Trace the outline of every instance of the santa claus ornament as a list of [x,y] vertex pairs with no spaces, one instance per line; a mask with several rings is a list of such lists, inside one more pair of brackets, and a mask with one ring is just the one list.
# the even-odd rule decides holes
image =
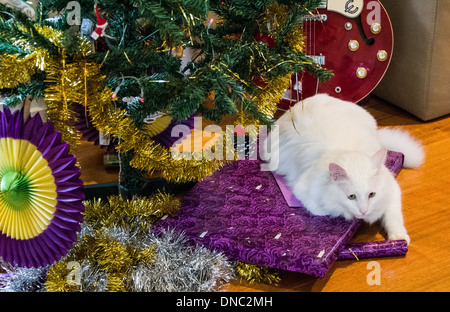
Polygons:
[[97,18],[96,28],[95,29],[92,33],[91,36],[94,40],[96,40],[100,37],[106,37],[105,30],[108,24],[106,20],[103,18],[101,16],[99,12],[98,6],[96,3],[95,6],[94,6]]

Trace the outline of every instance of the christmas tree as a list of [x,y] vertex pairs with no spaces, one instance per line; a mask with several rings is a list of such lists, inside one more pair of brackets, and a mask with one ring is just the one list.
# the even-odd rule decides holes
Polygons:
[[[81,136],[72,123],[81,117],[89,119],[99,131],[120,140],[118,148],[123,154],[125,169],[149,172],[158,171],[166,180],[177,182],[195,181],[210,174],[220,167],[219,162],[202,159],[173,160],[167,148],[151,139],[163,130],[169,121],[183,122],[194,114],[219,123],[223,116],[234,116],[237,124],[270,124],[279,101],[287,88],[292,74],[306,69],[323,80],[330,78],[330,73],[316,65],[303,51],[302,19],[319,4],[320,0],[290,1],[207,1],[203,0],[163,1],[98,1],[85,0],[68,2],[62,1],[38,1],[33,20],[21,12],[2,5],[0,25],[1,42],[0,90],[6,104],[13,106],[22,102],[27,95],[44,98],[49,118],[74,149]],[[150,124],[146,120],[156,114],[168,116]],[[135,171],[129,175],[125,170],[124,175],[138,177]]]
[[[13,107],[19,105],[29,96],[44,99],[48,118],[74,150],[82,135],[76,125],[80,123],[90,123],[100,132],[116,140],[123,171],[122,183],[129,189],[142,184],[148,174],[156,173],[169,182],[195,182],[219,169],[223,161],[196,155],[182,159],[172,157],[172,146],[161,139],[176,124],[190,125],[193,115],[218,123],[224,118],[232,118],[235,125],[270,125],[281,99],[289,85],[292,74],[307,70],[324,82],[332,75],[304,53],[302,22],[305,15],[313,14],[321,0],[222,0],[160,0],[92,1],[41,0],[32,8],[24,2],[2,0],[0,6],[0,92],[3,104]],[[85,222],[77,242],[67,256],[44,271],[48,272],[46,286],[50,291],[76,290],[79,285],[68,283],[69,265],[73,261],[83,265],[83,287],[87,289],[130,290],[145,289],[156,281],[143,281],[142,277],[166,275],[155,267],[157,254],[179,242],[179,238],[170,238],[163,247],[147,234],[150,224],[165,214],[171,214],[178,206],[177,200],[160,192],[150,198],[132,198],[110,197],[107,202],[93,201],[86,203]],[[202,250],[192,256],[192,264],[172,264],[181,270],[201,262],[222,267],[210,270],[223,279],[229,272],[216,255],[201,256]],[[179,272],[188,279],[193,281],[192,270]],[[209,284],[195,289],[211,289]]]

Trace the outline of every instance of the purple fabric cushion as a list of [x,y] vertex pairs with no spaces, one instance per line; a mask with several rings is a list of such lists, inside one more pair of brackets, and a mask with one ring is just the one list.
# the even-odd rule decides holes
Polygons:
[[[243,160],[231,163],[198,183],[183,197],[181,207],[175,216],[161,220],[152,226],[153,233],[162,233],[167,230],[183,231],[190,242],[221,252],[230,260],[304,273],[323,278],[333,263],[350,240],[361,223],[357,220],[349,221],[343,219],[312,215],[303,207],[289,207],[271,172],[260,171],[260,161]],[[396,175],[401,169],[403,160],[403,154],[389,152],[386,164]]]

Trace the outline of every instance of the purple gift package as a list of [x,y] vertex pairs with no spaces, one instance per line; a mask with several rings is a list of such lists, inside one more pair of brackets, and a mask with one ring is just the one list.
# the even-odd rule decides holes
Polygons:
[[[153,233],[162,233],[168,230],[183,232],[189,241],[223,253],[229,260],[303,273],[322,278],[336,260],[340,260],[384,256],[403,255],[407,252],[406,241],[391,241],[354,244],[349,243],[362,221],[311,215],[283,184],[282,177],[276,177],[270,172],[260,170],[261,163],[256,160],[242,160],[228,164],[211,176],[202,180],[183,196],[180,209],[174,216],[163,219],[152,226]],[[403,154],[389,151],[385,165],[395,174],[399,173],[403,164]]]

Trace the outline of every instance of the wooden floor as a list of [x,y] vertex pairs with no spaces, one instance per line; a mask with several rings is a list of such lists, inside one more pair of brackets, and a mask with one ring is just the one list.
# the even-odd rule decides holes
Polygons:
[[[259,292],[264,291],[285,292],[312,291],[316,292],[343,291],[450,291],[450,130],[450,117],[424,123],[411,115],[374,97],[368,97],[363,105],[376,117],[380,126],[400,126],[422,141],[426,149],[426,161],[420,169],[403,169],[397,179],[403,192],[403,205],[405,224],[411,238],[411,244],[405,257],[336,262],[324,279],[318,279],[302,274],[283,271],[281,275],[281,281],[278,285],[250,284],[236,280],[224,286],[221,290],[230,291]],[[103,152],[90,144],[84,143],[79,148],[77,154],[82,167],[82,178],[85,184],[111,182],[117,180],[117,171],[105,171],[102,164]],[[354,242],[372,241],[385,239],[378,224],[363,226],[354,237]],[[379,263],[381,270],[381,285],[368,285],[366,276],[373,271],[367,268],[367,264],[374,260]]]

